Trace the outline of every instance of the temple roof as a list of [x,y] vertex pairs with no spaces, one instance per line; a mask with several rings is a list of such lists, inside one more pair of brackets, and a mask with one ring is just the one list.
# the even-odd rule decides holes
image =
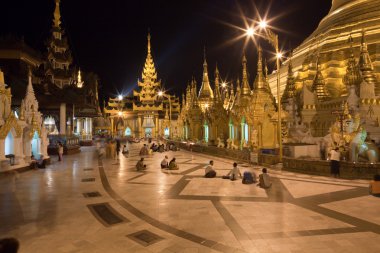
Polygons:
[[144,68],[142,74],[142,79],[144,84],[149,83],[155,83],[157,80],[157,73],[155,67],[155,66],[152,55],[151,54],[151,45],[150,41],[151,37],[149,32],[147,38],[148,42],[147,47],[147,56],[145,61]]

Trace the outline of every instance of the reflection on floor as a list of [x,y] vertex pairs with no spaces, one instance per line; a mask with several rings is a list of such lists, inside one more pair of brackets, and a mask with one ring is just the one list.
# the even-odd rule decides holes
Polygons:
[[[82,153],[66,157],[63,162],[54,161],[47,169],[30,171],[19,174],[1,175],[0,180],[0,236],[5,237],[17,237],[21,243],[20,253],[33,252],[160,252],[164,253],[177,252],[294,252],[380,252],[380,199],[368,195],[368,182],[364,180],[345,180],[276,171],[269,171],[273,179],[273,187],[266,191],[254,185],[243,185],[239,180],[234,182],[220,178],[231,168],[233,161],[199,154],[179,151],[175,152],[159,153],[146,157],[147,171],[135,172],[134,167],[139,158],[138,153],[141,144],[132,144],[129,157],[121,156],[119,160],[99,159],[93,146],[82,148]],[[180,170],[176,171],[161,170],[159,165],[164,155],[177,158]],[[204,167],[210,159],[214,160],[217,177],[212,179],[203,179]],[[240,164],[241,171],[251,171],[257,174],[261,168]]]

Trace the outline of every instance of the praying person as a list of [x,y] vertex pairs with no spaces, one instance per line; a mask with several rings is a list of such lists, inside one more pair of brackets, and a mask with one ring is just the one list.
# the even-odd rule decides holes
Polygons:
[[176,162],[176,158],[174,158],[170,161],[169,166],[169,170],[178,170],[179,168]]

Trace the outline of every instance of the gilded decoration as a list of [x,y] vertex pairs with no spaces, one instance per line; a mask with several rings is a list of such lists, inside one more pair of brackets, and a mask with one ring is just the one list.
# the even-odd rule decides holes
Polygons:
[[17,119],[13,114],[14,113],[11,113],[5,122],[3,126],[1,126],[0,131],[0,139],[5,139],[9,132],[12,128],[15,130],[16,136],[14,137],[19,138],[22,136],[22,127],[18,124]]

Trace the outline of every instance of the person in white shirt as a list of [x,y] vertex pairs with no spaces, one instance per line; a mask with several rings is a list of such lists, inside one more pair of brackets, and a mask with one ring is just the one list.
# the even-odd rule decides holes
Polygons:
[[240,179],[242,177],[241,173],[238,167],[237,168],[237,164],[235,161],[233,164],[233,167],[231,171],[225,176],[223,176],[224,179],[228,179],[228,178],[233,181],[236,180],[240,175]]
[[206,166],[205,169],[205,177],[208,178],[214,178],[216,176],[216,172],[213,168],[214,162],[212,160],[208,163],[210,164]]
[[267,174],[267,169],[265,168],[262,169],[262,174],[259,175],[259,182],[258,186],[262,187],[260,188],[266,188],[264,189],[270,188],[272,184],[271,179],[268,173]]
[[337,146],[336,148],[330,151],[330,158],[331,162],[330,164],[331,174],[335,177],[339,176],[340,174],[340,154],[339,149]]
[[161,162],[161,168],[163,169],[167,169],[169,167],[168,160],[168,156],[165,156],[163,160]]

